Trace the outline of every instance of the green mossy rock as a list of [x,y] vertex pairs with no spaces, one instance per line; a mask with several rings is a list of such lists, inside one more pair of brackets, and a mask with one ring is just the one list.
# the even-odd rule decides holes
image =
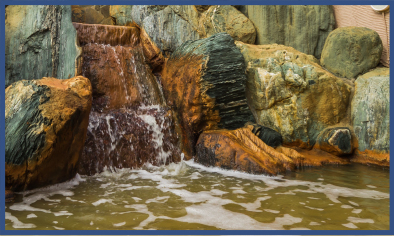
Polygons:
[[253,23],[257,32],[256,45],[275,44],[290,46],[299,51],[320,58],[325,41],[329,33],[334,29],[335,19],[332,6],[322,5],[293,5],[247,5],[239,7],[240,11],[246,15]]
[[381,39],[377,32],[364,27],[342,27],[344,28],[339,28],[331,32],[327,39],[322,52],[321,65],[337,76],[348,78],[355,78],[359,75],[365,73],[369,70],[376,67],[380,60],[383,48]]
[[77,74],[80,63],[79,61],[81,50],[77,45],[77,38],[76,31],[71,22],[71,6],[51,5],[9,5],[6,9],[5,32],[5,67],[6,71],[5,82],[5,87],[7,87],[12,83],[21,80],[28,80],[39,79],[43,77],[55,77],[61,79],[67,79],[73,77]]

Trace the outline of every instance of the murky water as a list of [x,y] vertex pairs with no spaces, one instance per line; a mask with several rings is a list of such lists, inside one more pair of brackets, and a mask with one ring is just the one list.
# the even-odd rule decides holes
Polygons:
[[71,181],[57,185],[18,194],[15,203],[6,203],[6,229],[136,229],[304,229],[335,230],[354,229],[389,230],[389,171],[381,168],[360,165],[340,166],[328,166],[320,168],[308,168],[298,172],[276,177],[269,177],[205,167],[190,161],[160,167],[148,166],[135,170],[126,169],[108,170],[94,176],[78,176]]

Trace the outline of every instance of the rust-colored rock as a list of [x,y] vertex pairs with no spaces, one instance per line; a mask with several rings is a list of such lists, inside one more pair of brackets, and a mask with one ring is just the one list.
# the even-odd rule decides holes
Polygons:
[[92,90],[90,80],[81,76],[66,80],[61,80],[45,77],[41,80],[21,81],[14,83],[6,89],[6,110],[5,114],[6,132],[6,188],[15,191],[25,190],[65,181],[75,176],[79,159],[81,155],[86,135],[92,101]]
[[197,152],[196,161],[207,166],[218,166],[222,168],[243,171],[251,173],[274,175],[306,166],[320,166],[324,164],[346,164],[350,162],[345,159],[341,159],[328,153],[318,150],[309,151],[300,149],[295,150],[286,147],[280,146],[275,149],[267,145],[252,133],[253,126],[248,126],[231,131],[227,130],[206,131],[200,135],[196,148]]

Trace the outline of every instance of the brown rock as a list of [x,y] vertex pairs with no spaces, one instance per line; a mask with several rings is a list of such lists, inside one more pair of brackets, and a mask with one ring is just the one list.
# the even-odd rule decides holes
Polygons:
[[81,76],[66,80],[60,80],[53,78],[44,78],[40,80],[22,81],[14,83],[6,89],[6,188],[13,190],[25,190],[65,181],[75,176],[79,159],[81,155],[85,140],[92,100],[92,90],[90,81]]
[[15,198],[13,191],[9,190],[5,190],[5,202],[13,202]]

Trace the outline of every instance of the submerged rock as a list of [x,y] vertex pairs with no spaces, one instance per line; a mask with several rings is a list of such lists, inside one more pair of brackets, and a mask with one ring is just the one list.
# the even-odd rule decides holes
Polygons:
[[319,59],[326,39],[330,32],[334,29],[335,23],[335,18],[332,6],[324,5],[251,5],[246,5],[239,8],[241,12],[245,14],[253,23],[257,32],[256,44],[260,45],[269,44],[280,44],[290,46],[303,53],[313,55]]
[[248,102],[258,124],[277,130],[282,136],[284,145],[298,146],[306,148],[312,148],[319,133],[328,126],[337,124],[347,116],[347,110],[349,103],[349,98],[352,88],[341,79],[322,69],[315,58],[299,52],[290,47],[279,45],[250,45],[236,42],[237,46],[241,51],[247,64],[247,80],[246,87]]
[[352,139],[352,135],[350,129],[346,127],[337,127],[333,128],[328,128],[322,131],[317,138],[316,145],[313,147],[320,149],[338,156],[352,154],[354,148]]
[[54,77],[60,79],[65,79],[72,78],[80,72],[80,57],[81,51],[77,44],[77,39],[76,32],[71,22],[71,6],[51,5],[10,5],[6,7],[5,34],[5,87],[7,87],[12,83],[21,80],[29,80],[40,79],[43,77]]
[[378,68],[357,78],[355,93],[352,101],[351,112],[351,119],[358,142],[358,149],[355,153],[359,156],[353,161],[376,163],[382,165],[389,165],[390,155],[389,156],[390,148],[390,68]]
[[246,102],[245,89],[245,81],[246,81],[244,60],[242,55],[236,47],[231,36],[225,33],[219,33],[209,38],[193,41],[186,42],[173,53],[166,63],[162,72],[162,76],[161,80],[165,97],[168,105],[176,111],[182,128],[182,134],[185,151],[185,155],[191,157],[194,153],[194,147],[199,134],[203,131],[221,128],[234,129],[241,127],[248,121],[253,121],[253,117]]
[[380,60],[383,49],[382,42],[378,33],[370,29],[363,27],[342,27],[331,32],[327,39],[322,52],[321,62],[322,66],[326,68],[335,75],[348,78],[355,78],[359,75],[365,73],[369,70],[376,67]]
[[53,78],[44,78],[40,80],[20,81],[12,84],[5,91],[6,96],[5,103],[6,107],[5,116],[5,133],[6,139],[5,152],[6,174],[6,188],[17,191],[25,190],[65,181],[75,176],[79,159],[81,155],[85,140],[92,100],[92,89],[89,80],[81,76],[66,80],[60,80]]
[[292,149],[280,146],[275,149],[267,145],[251,132],[253,127],[246,127],[231,131],[227,130],[222,130],[206,131],[201,134],[196,145],[196,156],[195,161],[207,166],[214,166],[257,174],[262,174],[275,175],[304,166],[320,166],[323,164],[345,164],[349,162],[321,151],[319,152],[314,151],[311,155],[310,151],[304,151],[302,155],[297,151]]

